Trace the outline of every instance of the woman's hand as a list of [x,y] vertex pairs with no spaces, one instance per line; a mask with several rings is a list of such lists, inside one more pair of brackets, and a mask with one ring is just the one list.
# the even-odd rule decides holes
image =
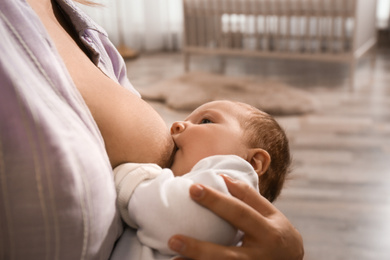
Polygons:
[[242,246],[238,247],[233,246],[229,247],[214,244],[196,240],[192,238],[179,235],[173,236],[169,241],[170,248],[185,257],[196,259],[208,260],[223,259],[241,259],[284,260],[288,259],[297,260],[303,259],[304,251],[302,238],[300,234],[292,225],[287,218],[268,201],[252,188],[243,182],[230,179],[229,177],[223,176],[230,192],[234,197],[223,194],[215,190],[199,184],[191,185],[190,192],[192,198],[201,205],[211,210],[223,218],[237,228],[244,232],[244,236]]

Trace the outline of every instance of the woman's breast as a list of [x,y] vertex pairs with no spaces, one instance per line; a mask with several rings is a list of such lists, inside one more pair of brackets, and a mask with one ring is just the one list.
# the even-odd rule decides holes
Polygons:
[[97,124],[105,142],[106,149],[108,153],[111,163],[114,167],[121,163],[128,162],[134,162],[157,163],[164,167],[170,159],[173,148],[173,142],[167,127],[165,123],[156,111],[146,102],[105,75],[88,59],[86,55],[81,54],[80,56],[66,57],[66,64],[73,80],[90,110]]
[[157,163],[161,166],[166,166],[170,160],[174,145],[166,124],[154,109],[143,100],[108,77],[98,68],[92,62],[86,54],[81,44],[73,34],[73,30],[60,14],[49,20],[45,15],[43,21],[75,85],[80,92],[95,120],[104,140],[106,149],[112,165],[114,167],[121,163],[128,162],[136,162]]

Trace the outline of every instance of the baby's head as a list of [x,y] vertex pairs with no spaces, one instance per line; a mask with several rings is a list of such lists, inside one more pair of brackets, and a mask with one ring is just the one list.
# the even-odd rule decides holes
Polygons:
[[279,194],[283,185],[291,161],[289,151],[288,141],[283,130],[275,120],[269,115],[249,105],[242,103],[223,100],[210,102],[199,107],[195,110],[182,122],[175,122],[171,128],[171,133],[177,149],[171,168],[175,175],[179,176],[189,172],[194,165],[202,159],[214,155],[226,155],[231,154],[239,156],[248,161],[253,167],[259,176],[259,187],[262,195],[272,202]]

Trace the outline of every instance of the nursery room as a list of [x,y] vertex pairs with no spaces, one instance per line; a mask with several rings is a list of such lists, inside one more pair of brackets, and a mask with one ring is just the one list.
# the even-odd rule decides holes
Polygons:
[[[178,120],[184,120],[193,109],[205,102],[220,99],[230,99],[246,102],[273,115],[284,128],[289,139],[292,157],[292,170],[279,197],[274,203],[300,231],[304,241],[305,259],[382,260],[390,259],[390,178],[390,91],[389,87],[390,74],[389,23],[390,1],[358,0],[248,1],[208,0],[160,1],[115,1],[93,10],[126,58],[128,77],[143,97],[161,114],[168,126]],[[112,21],[113,16],[117,18],[117,25]]]
[[[169,259],[177,255],[187,259],[273,259],[338,260],[390,260],[390,0],[60,0],[4,0],[0,5],[0,34],[5,35],[0,46],[0,253],[0,259]],[[210,126],[226,116],[221,134],[210,132],[209,138],[195,137],[190,140],[197,147],[203,145],[207,155],[213,156],[214,143],[227,148],[235,139],[221,137],[235,129],[233,115],[237,115],[242,135],[250,121],[238,103],[220,103],[221,99],[244,103],[275,120],[288,141],[288,167],[272,200],[263,193],[268,169],[278,162],[270,151],[277,142],[271,142],[259,162],[245,153],[245,163],[254,168],[257,193],[217,171],[221,190],[207,184],[189,185],[185,192],[188,200],[206,213],[187,211],[186,201],[170,216],[157,210],[156,202],[143,201],[140,189],[174,168],[182,149],[179,135],[192,128]],[[151,218],[157,233],[186,219],[190,223],[207,222],[210,214],[234,230],[234,242],[220,243],[200,235],[174,232],[162,242],[150,237],[139,222]],[[113,96],[99,85],[109,85],[108,79],[114,79],[116,86],[123,85]],[[161,148],[167,135],[174,140],[170,148]],[[264,133],[259,127],[258,134],[273,140],[275,131]],[[145,211],[145,217],[138,216],[129,209],[133,202],[135,211]],[[163,185],[150,190],[174,190],[174,186]],[[202,195],[195,198],[194,186],[201,187]],[[58,26],[65,37],[52,33]],[[66,49],[71,43],[80,48],[71,51]],[[168,207],[168,199],[161,198],[163,207]],[[182,197],[175,190],[170,197]],[[203,160],[191,168],[190,175]],[[47,9],[51,19],[44,20]],[[193,121],[205,110],[205,116]],[[153,165],[147,174],[145,165]],[[166,217],[169,224],[159,224]],[[172,179],[186,178],[173,174]],[[156,131],[162,125],[167,131]],[[87,63],[78,53],[89,58]],[[130,167],[134,173],[124,174]],[[105,77],[96,77],[97,71]],[[146,139],[144,134],[156,137]],[[257,171],[259,163],[264,170]],[[90,61],[97,66],[88,67]]]

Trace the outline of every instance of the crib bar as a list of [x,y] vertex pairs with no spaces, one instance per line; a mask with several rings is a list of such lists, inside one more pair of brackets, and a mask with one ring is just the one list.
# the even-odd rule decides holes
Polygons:
[[320,6],[322,6],[322,3],[320,3],[324,0],[320,0],[319,2],[317,1],[316,7],[312,6],[317,9],[316,10],[315,12],[313,9],[313,13],[315,13],[315,24],[316,28],[315,33],[316,36],[315,41],[315,48],[314,52],[318,54],[321,50],[321,17]]
[[213,1],[213,23],[215,35],[215,47],[217,48],[221,46],[222,46],[222,22],[220,17],[221,17],[223,13],[223,8],[222,10],[223,4],[223,0],[215,0],[217,1]]
[[261,10],[260,2],[258,1],[253,1],[253,13],[254,21],[253,19],[254,25],[254,32],[255,38],[254,36],[255,44],[255,49],[257,50],[261,50],[261,35],[259,23],[259,17]]
[[199,45],[202,46],[206,47],[207,46],[206,41],[206,36],[207,32],[206,31],[207,17],[205,5],[205,1],[203,0],[199,0],[198,3],[199,7],[197,10],[197,17],[199,24],[197,33],[199,42]]
[[[304,13],[303,15],[305,20],[304,27],[305,25],[303,48],[304,52],[310,52],[310,15],[310,11],[312,7],[312,0],[308,0],[306,7],[306,9],[304,9]],[[301,2],[302,7],[304,7],[304,3],[303,0]]]
[[235,13],[236,17],[236,22],[234,23],[232,20],[232,24],[235,24],[235,29],[235,33],[233,34],[234,38],[233,48],[237,48],[240,49],[242,48],[243,32],[241,31],[242,27],[242,19],[241,19],[244,15],[242,11],[243,4],[242,4],[241,0],[237,0],[232,3],[234,3],[233,12]]
[[335,25],[335,20],[337,13],[334,12],[334,10],[335,0],[330,0],[329,13],[329,20],[330,18],[329,25],[329,29],[328,48],[328,52],[334,52],[335,48],[335,31],[334,29]]
[[268,51],[269,46],[270,34],[270,17],[272,14],[271,10],[269,10],[269,3],[267,0],[263,2],[262,9],[262,19],[263,37],[263,43],[262,41],[263,47],[263,51]]
[[[357,46],[356,45],[356,40],[355,42],[357,31],[356,20],[358,19],[357,14],[358,13],[356,0],[354,1],[352,1],[352,9],[350,15],[350,16],[354,15],[353,16],[357,15],[356,16],[354,20],[353,32],[350,37],[355,40],[350,44],[352,50],[355,50],[359,47]],[[356,14],[354,13],[355,11],[356,13]]]
[[347,3],[346,1],[342,1],[341,10],[341,22],[340,20],[341,26],[341,36],[340,43],[341,41],[340,51],[342,52],[346,51],[347,46],[347,42],[346,30],[348,13],[347,10]]
[[215,31],[215,26],[213,14],[214,10],[212,1],[205,1],[204,3],[205,7],[206,23],[205,22],[206,36],[206,46],[211,48],[215,47],[216,38]]
[[290,5],[290,1],[288,0],[286,3],[287,16],[286,14],[287,23],[286,37],[285,46],[285,51],[287,51],[287,53],[290,49],[290,45],[292,36],[291,33],[291,29],[292,25],[291,20],[292,19],[291,16],[292,13]]
[[216,35],[216,42],[215,44],[216,48],[224,47],[223,28],[222,15],[225,13],[224,8],[224,0],[217,0],[215,1],[214,2],[214,16]]
[[230,48],[231,47],[233,46],[233,28],[231,20],[231,14],[233,7],[231,7],[231,3],[232,4],[230,0],[225,0],[225,9],[226,13],[225,17],[226,31],[224,34],[226,35],[225,45]]
[[190,21],[192,19],[192,15],[191,10],[189,4],[187,4],[187,0],[183,0],[183,17],[184,22],[183,35],[184,35],[183,40],[183,45],[185,46],[189,46],[193,45],[191,41],[191,37],[192,33],[191,29],[193,26]]
[[202,34],[204,23],[204,18],[202,17],[201,0],[198,0],[194,2],[194,6],[195,28],[195,39],[194,43],[199,46],[203,46],[203,32]]
[[273,9],[274,7],[276,18],[276,30],[274,40],[274,44],[273,42],[274,47],[274,51],[281,51],[281,43],[282,39],[281,35],[282,31],[282,24],[283,14],[280,2],[278,0],[277,2],[273,2],[274,6]]
[[249,45],[251,44],[252,36],[253,32],[250,30],[252,30],[251,17],[251,12],[250,8],[251,2],[250,0],[242,2],[242,6],[243,10],[242,10],[244,15],[244,19],[242,22],[241,30],[243,34],[243,48],[247,47],[249,48],[253,48]]

